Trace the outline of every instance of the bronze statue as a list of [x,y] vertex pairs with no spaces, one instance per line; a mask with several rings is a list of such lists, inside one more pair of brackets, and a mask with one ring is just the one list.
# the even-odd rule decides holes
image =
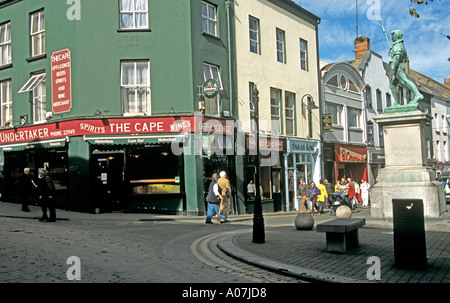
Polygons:
[[414,99],[408,104],[413,105],[418,105],[419,101],[423,99],[424,97],[419,91],[415,83],[410,80],[406,75],[404,63],[408,62],[408,56],[407,51],[404,45],[403,34],[401,30],[395,30],[391,32],[393,44],[390,49],[389,54],[390,74],[392,77],[390,81],[390,86],[393,96],[394,101],[391,109],[397,107],[401,107],[398,98],[398,85],[401,84],[412,91],[414,94]]

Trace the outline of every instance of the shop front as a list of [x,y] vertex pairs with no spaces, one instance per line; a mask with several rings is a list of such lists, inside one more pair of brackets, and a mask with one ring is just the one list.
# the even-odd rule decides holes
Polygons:
[[58,190],[57,207],[80,211],[97,212],[124,211],[133,212],[152,212],[174,214],[203,215],[205,208],[205,202],[203,189],[205,168],[209,166],[203,158],[202,137],[215,137],[222,149],[227,150],[229,144],[223,148],[223,142],[233,141],[234,123],[225,120],[213,121],[200,116],[172,117],[158,117],[126,118],[101,118],[81,119],[14,128],[0,131],[0,156],[3,180],[2,196],[4,201],[18,202],[20,198],[17,186],[18,177],[25,167],[29,167],[36,173],[39,168],[47,168]]
[[334,176],[337,183],[342,177],[351,178],[359,183],[363,177],[366,181],[368,176],[367,167],[367,147],[335,144],[335,165]]
[[286,144],[287,148],[284,157],[285,190],[285,202],[284,209],[285,211],[298,210],[300,209],[297,197],[298,196],[297,189],[301,179],[304,179],[307,184],[313,181],[317,184],[322,177],[322,168],[321,164],[322,160],[322,144],[318,141],[294,139],[287,139]]
[[[281,186],[282,182],[282,166],[283,168],[282,156],[284,149],[284,140],[279,138],[275,138],[260,136],[259,140],[260,158],[260,164],[259,168],[260,178],[260,186],[261,198],[264,212],[277,212],[282,210],[282,190]],[[245,203],[247,213],[253,213],[254,207],[254,194],[248,194],[248,184],[255,184],[257,168],[256,163],[256,153],[255,136],[246,135],[245,177],[244,182],[245,187],[243,189],[246,198]]]
[[[23,172],[24,168],[28,167],[33,178],[37,178],[39,169],[44,167],[51,174],[54,182],[56,193],[55,192],[57,206],[64,209],[67,205],[68,199],[68,143],[65,138],[57,140],[47,140],[36,142],[1,145],[0,147],[2,155],[3,170],[2,177],[3,185],[1,197],[3,201],[20,202],[21,197],[18,182],[19,177]],[[37,205],[37,194],[35,191],[30,199],[30,203]]]

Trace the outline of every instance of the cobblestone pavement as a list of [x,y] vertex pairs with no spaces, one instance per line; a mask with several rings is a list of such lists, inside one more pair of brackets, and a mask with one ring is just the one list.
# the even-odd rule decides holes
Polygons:
[[312,271],[323,276],[332,275],[336,282],[370,282],[367,278],[367,272],[372,263],[367,264],[368,258],[372,256],[378,257],[381,262],[381,280],[375,282],[388,283],[450,283],[450,232],[426,232],[428,266],[427,270],[408,270],[395,267],[393,250],[393,232],[388,230],[365,228],[360,228],[360,246],[350,251],[346,254],[332,254],[326,252],[326,241],[325,234],[313,231],[298,231],[288,227],[271,228],[266,234],[266,244],[254,244],[249,233],[237,235],[232,240],[235,245],[260,257],[294,266]]
[[[0,202],[0,283],[74,283],[187,283],[265,283],[298,282],[298,279],[291,278],[246,264],[226,255],[217,248],[217,242],[227,233],[233,233],[243,227],[238,220],[233,224],[220,224],[206,225],[203,218],[192,219],[184,217],[179,220],[151,215],[133,214],[107,214],[101,216],[57,210],[58,221],[54,223],[39,222],[40,209],[32,206],[32,212],[24,213],[16,210],[20,205]],[[67,272],[73,263],[66,264],[71,255],[80,258],[80,281],[68,281]]]

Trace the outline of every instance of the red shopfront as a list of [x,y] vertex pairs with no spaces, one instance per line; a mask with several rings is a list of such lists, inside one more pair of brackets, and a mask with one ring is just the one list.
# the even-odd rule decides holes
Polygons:
[[340,180],[342,177],[351,178],[355,180],[360,184],[361,178],[367,180],[367,147],[354,146],[348,145],[341,145],[335,144],[335,169],[334,173],[336,182]]

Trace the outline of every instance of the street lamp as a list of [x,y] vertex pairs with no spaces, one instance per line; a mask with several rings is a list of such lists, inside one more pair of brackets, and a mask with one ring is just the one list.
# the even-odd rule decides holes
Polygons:
[[315,103],[313,97],[309,94],[307,94],[302,97],[302,106],[303,104],[303,100],[306,96],[308,101],[306,105],[304,105],[308,112],[308,138],[312,138],[313,136],[312,130],[313,132],[312,125],[312,110],[320,109],[319,108]]
[[256,195],[254,205],[253,228],[253,236],[252,243],[264,243],[265,241],[264,220],[262,212],[262,208],[260,186],[260,159],[259,136],[259,92],[255,84],[252,96],[252,100],[254,108],[254,116],[256,127],[256,136],[255,140],[256,150],[256,172],[255,177]]

